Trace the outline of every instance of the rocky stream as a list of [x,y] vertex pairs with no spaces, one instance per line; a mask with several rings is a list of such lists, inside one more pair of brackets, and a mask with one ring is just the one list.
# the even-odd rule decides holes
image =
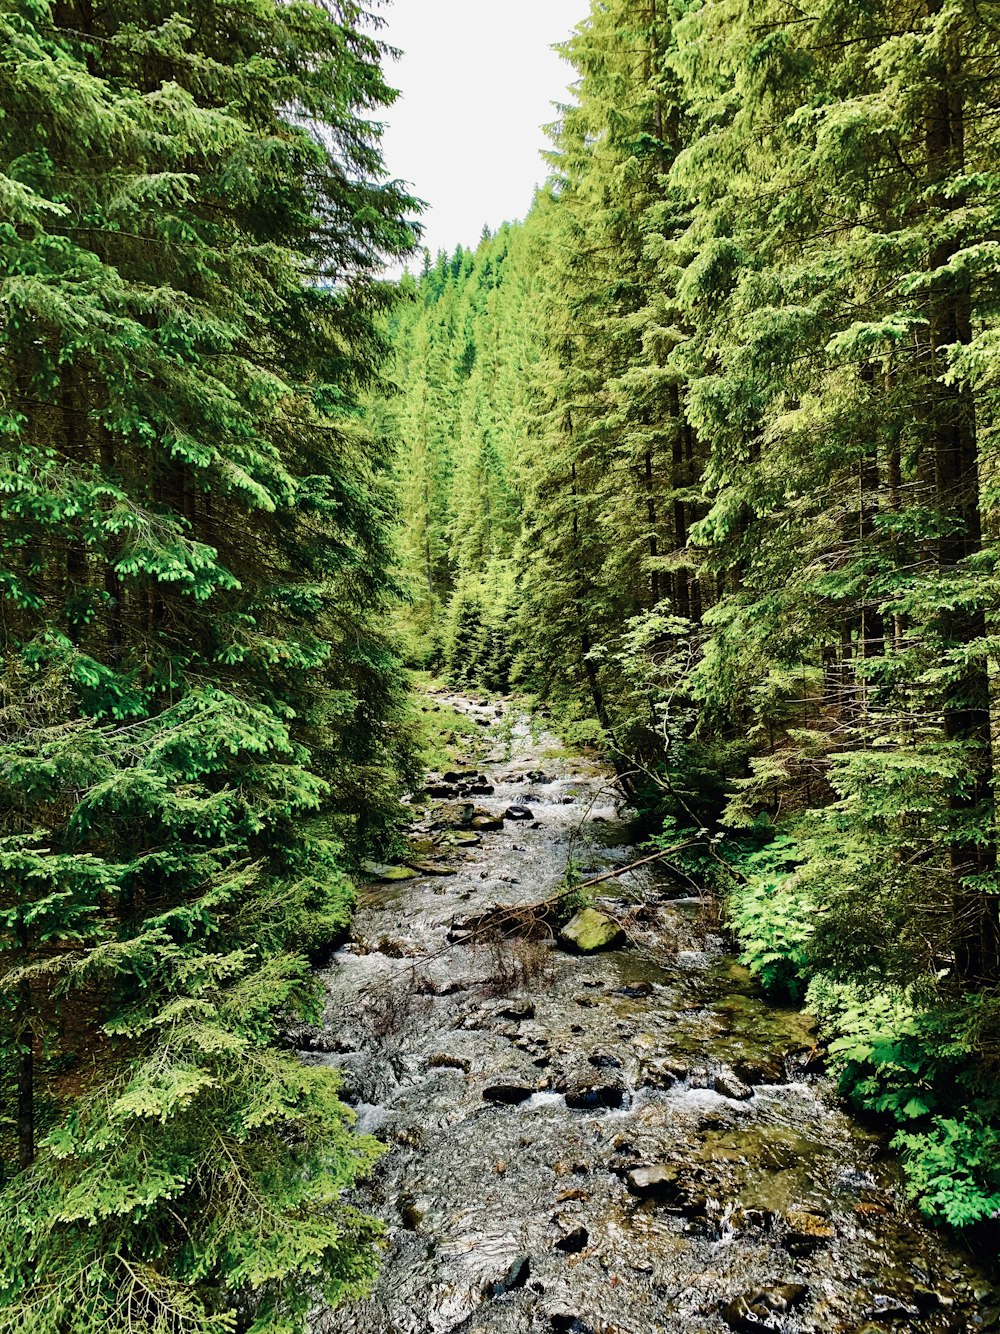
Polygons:
[[1000,1328],[1000,1296],[960,1244],[925,1224],[906,1203],[886,1139],[838,1106],[809,1016],[769,1005],[731,954],[709,900],[655,864],[598,885],[595,902],[628,926],[626,935],[598,953],[577,953],[549,941],[482,940],[472,926],[489,909],[535,903],[556,891],[570,862],[591,877],[639,860],[612,776],[598,764],[570,755],[505,705],[447,698],[478,723],[483,741],[467,772],[433,778],[415,811],[413,868],[374,868],[349,940],[328,966],[326,1023],[302,1057],[344,1070],[346,1100],[356,1107],[359,1130],[379,1135],[390,1150],[354,1202],[384,1218],[388,1233],[381,1278],[368,1301],[315,1316],[315,1334],[519,1334],[536,1331],[600,1334],[723,1334],[727,1331],[971,1331]]

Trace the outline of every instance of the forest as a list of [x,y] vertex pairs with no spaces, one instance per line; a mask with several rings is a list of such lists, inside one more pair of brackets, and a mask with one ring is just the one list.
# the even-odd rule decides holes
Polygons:
[[353,1195],[386,1150],[354,1125],[332,1069],[299,1059],[287,1032],[323,1014],[322,969],[350,923],[365,865],[400,857],[409,795],[429,766],[419,728],[422,681],[543,711],[568,748],[610,763],[651,851],[682,848],[672,863],[717,899],[735,949],[769,998],[815,1015],[839,1098],[891,1135],[912,1205],[943,1230],[981,1238],[1000,1215],[1000,897],[996,806],[1000,542],[1000,3],[968,0],[594,0],[562,50],[574,93],[549,128],[548,180],[524,220],[485,230],[479,244],[420,259],[419,203],[383,166],[380,121],[396,95],[378,24],[361,0],[0,1],[0,1334],[291,1334],[373,1284],[385,1228]]

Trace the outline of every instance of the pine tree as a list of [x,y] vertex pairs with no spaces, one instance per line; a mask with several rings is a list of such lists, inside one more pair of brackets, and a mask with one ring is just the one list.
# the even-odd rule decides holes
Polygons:
[[36,1],[0,7],[0,147],[4,321],[0,337],[4,602],[0,862],[5,1056],[15,1058],[19,1171],[0,1193],[0,1329],[45,1331],[293,1329],[315,1299],[358,1290],[374,1270],[373,1225],[338,1202],[340,1192],[372,1163],[376,1146],[352,1133],[332,1075],[279,1052],[280,1027],[317,1003],[304,952],[328,945],[350,913],[349,852],[392,822],[396,775],[404,757],[399,672],[379,623],[392,596],[387,442],[368,436],[360,396],[378,385],[385,289],[371,279],[383,257],[410,249],[409,201],[381,179],[378,131],[364,116],[389,98],[361,7],[263,4],[237,15],[225,6],[112,6]]

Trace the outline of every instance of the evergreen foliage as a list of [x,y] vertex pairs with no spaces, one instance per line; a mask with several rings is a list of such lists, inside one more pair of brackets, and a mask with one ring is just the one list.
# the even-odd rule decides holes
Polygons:
[[[823,1011],[843,1042],[844,1092],[898,1120],[915,1193],[929,1212],[959,1224],[995,1215],[997,1183],[986,1146],[995,1144],[1000,943],[994,758],[997,594],[998,82],[999,6],[989,0],[895,0],[875,6],[823,0],[806,14],[770,0],[599,0],[565,46],[577,93],[552,128],[551,177],[525,222],[425,266],[392,330],[408,414],[399,414],[410,578],[419,578],[418,653],[453,678],[545,698],[577,738],[598,740],[618,764],[636,806],[667,828],[708,829],[744,955],[768,986],[799,997],[847,987],[885,1028],[860,1037],[846,1008]],[[896,1041],[897,998],[907,1006],[905,1044]],[[919,1073],[920,1097],[898,1075],[900,1065]]]
[[327,948],[350,916],[352,860],[393,828],[400,769],[409,764],[400,671],[383,623],[396,593],[390,576],[392,513],[387,441],[370,433],[361,399],[379,388],[388,287],[376,280],[383,258],[411,250],[410,199],[383,177],[375,110],[390,100],[370,19],[355,2],[220,4],[0,2],[0,522],[3,684],[0,699],[0,1025],[8,1114],[1,1131],[7,1182],[0,1192],[0,1329],[60,1334],[123,1330],[283,1332],[301,1328],[310,1304],[360,1290],[374,1271],[375,1226],[338,1202],[378,1149],[353,1133],[333,1075],[280,1050],[281,1027],[319,1004],[306,955]]

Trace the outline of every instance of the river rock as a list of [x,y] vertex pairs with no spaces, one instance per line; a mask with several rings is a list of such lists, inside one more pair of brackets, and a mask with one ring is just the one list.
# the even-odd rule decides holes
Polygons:
[[550,1318],[550,1329],[556,1334],[594,1334],[593,1327],[574,1314],[568,1313],[553,1313]]
[[414,859],[407,863],[408,867],[423,876],[451,877],[457,874],[455,869],[439,863]]
[[493,1297],[498,1297],[526,1286],[531,1271],[530,1258],[527,1254],[516,1258],[501,1279],[489,1285],[487,1290],[489,1295]]
[[731,1071],[723,1071],[714,1078],[714,1091],[727,1098],[738,1101],[744,1101],[753,1097],[753,1089],[743,1082]]
[[439,799],[446,800],[455,800],[460,794],[458,787],[452,784],[444,783],[429,783],[422,789],[421,798],[435,800]]
[[906,1320],[919,1318],[920,1312],[916,1306],[893,1294],[879,1293],[874,1295],[871,1308],[866,1312],[867,1316],[880,1322]]
[[631,999],[644,999],[654,995],[654,988],[652,984],[648,982],[642,982],[632,985],[628,985],[615,989],[613,994],[625,997]]
[[721,1309],[721,1317],[732,1329],[750,1334],[768,1334],[783,1327],[777,1318],[786,1314],[802,1303],[807,1293],[807,1288],[800,1284],[787,1284],[765,1289],[759,1288],[750,1290],[727,1303]]
[[505,818],[514,821],[530,821],[534,820],[534,813],[528,806],[522,805],[510,805],[505,812]]
[[688,1073],[687,1067],[668,1058],[651,1062],[646,1067],[644,1073],[644,1083],[650,1087],[660,1089],[667,1089],[686,1078]]
[[495,816],[483,811],[474,815],[469,822],[469,828],[483,832],[495,832],[502,831],[504,827],[504,818]]
[[470,827],[477,813],[474,803],[458,801],[445,804],[435,813],[433,829],[465,828]]
[[778,1055],[762,1055],[750,1058],[744,1058],[734,1062],[732,1068],[737,1077],[746,1084],[753,1087],[783,1083],[786,1078],[783,1061]]
[[481,776],[477,770],[471,769],[459,771],[448,771],[443,774],[443,782],[454,785],[462,782],[473,781],[477,780]]
[[555,1242],[555,1248],[567,1254],[577,1254],[584,1250],[589,1243],[589,1231],[585,1226],[579,1225],[566,1233]]
[[628,1090],[623,1080],[602,1078],[584,1076],[569,1083],[565,1091],[566,1106],[574,1110],[615,1109],[628,1105]]
[[386,865],[367,861],[363,863],[362,868],[366,875],[373,880],[381,882],[394,882],[410,880],[417,877],[418,873],[409,866],[398,866]]
[[786,1213],[784,1217],[787,1228],[784,1243],[789,1252],[798,1256],[807,1256],[824,1243],[833,1240],[836,1234],[833,1224],[823,1215],[804,1210],[793,1210]]
[[624,940],[625,933],[617,920],[594,908],[585,908],[576,914],[562,929],[559,934],[559,942],[566,948],[578,953],[590,953],[614,947]]
[[485,1100],[496,1104],[507,1105],[518,1105],[528,1100],[536,1091],[536,1087],[513,1081],[507,1082],[499,1082],[484,1088],[482,1096]]
[[625,1175],[625,1183],[631,1193],[642,1199],[654,1199],[675,1204],[680,1202],[682,1195],[680,1167],[673,1164],[658,1164],[650,1166],[641,1166],[628,1170]]

